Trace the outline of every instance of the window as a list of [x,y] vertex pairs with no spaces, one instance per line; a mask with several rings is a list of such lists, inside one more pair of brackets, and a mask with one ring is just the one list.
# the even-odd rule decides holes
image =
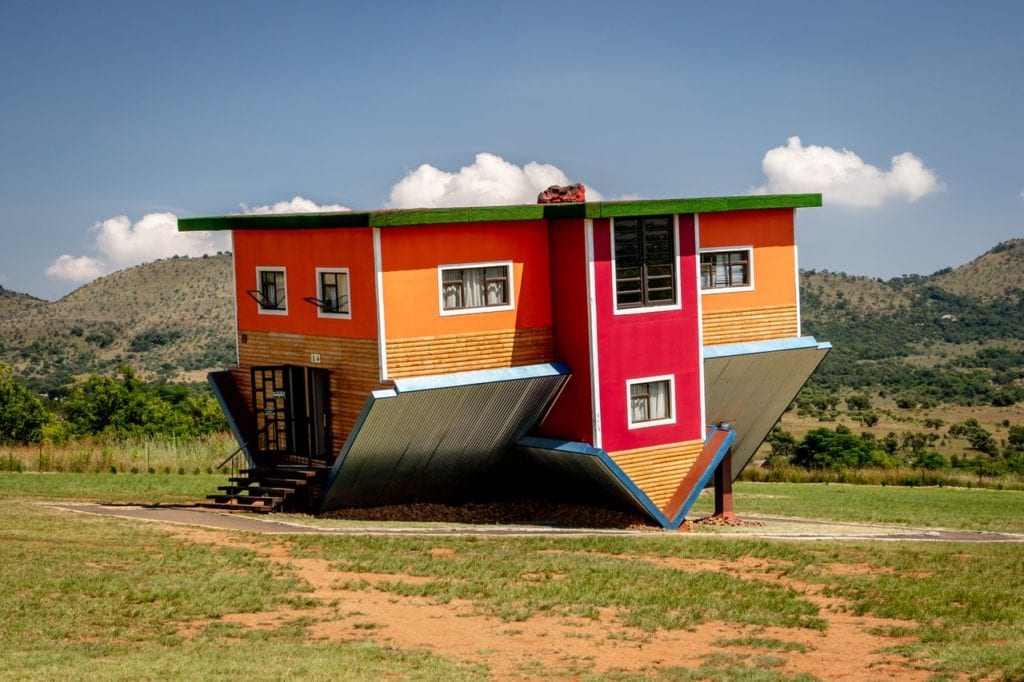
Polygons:
[[675,423],[673,407],[672,403],[674,392],[673,388],[674,380],[672,376],[662,376],[627,381],[627,391],[629,422],[630,428],[638,428],[663,424]]
[[752,289],[752,249],[748,248],[737,249],[706,251],[702,251],[700,256],[701,270],[701,287],[703,291],[726,290],[747,290]]
[[615,296],[617,310],[672,305],[677,302],[676,283],[676,251],[674,222],[672,216],[651,216],[634,218],[615,218],[613,236],[615,263]]
[[257,290],[248,292],[258,303],[259,312],[271,314],[286,314],[287,310],[286,285],[286,276],[284,268],[269,267],[257,267]]
[[316,268],[317,282],[317,296],[315,303],[319,309],[318,316],[351,319],[349,284],[349,270],[345,268]]
[[513,309],[513,299],[511,273],[511,262],[439,266],[440,307],[442,315],[486,311],[509,310]]

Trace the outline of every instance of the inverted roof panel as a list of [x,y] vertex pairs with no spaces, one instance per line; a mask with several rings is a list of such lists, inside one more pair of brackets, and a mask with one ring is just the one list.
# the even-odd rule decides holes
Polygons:
[[332,469],[319,505],[321,511],[345,507],[374,506],[423,501],[451,501],[474,498],[490,470],[494,468],[513,442],[535,425],[570,376],[565,365],[551,364],[500,370],[489,370],[436,377],[395,381],[395,389],[373,392],[359,420]]
[[751,459],[760,445],[809,377],[831,348],[830,344],[817,342],[813,337],[797,337],[791,339],[733,344],[705,347],[704,354],[705,386],[707,420],[709,424],[730,423],[738,435],[733,447],[732,474],[734,480]]

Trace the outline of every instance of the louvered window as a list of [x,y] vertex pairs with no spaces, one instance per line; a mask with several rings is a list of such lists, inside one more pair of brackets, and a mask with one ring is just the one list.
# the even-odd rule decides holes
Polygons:
[[614,225],[616,304],[619,309],[673,305],[676,301],[675,250],[673,221],[671,216],[652,216],[633,218],[615,218]]

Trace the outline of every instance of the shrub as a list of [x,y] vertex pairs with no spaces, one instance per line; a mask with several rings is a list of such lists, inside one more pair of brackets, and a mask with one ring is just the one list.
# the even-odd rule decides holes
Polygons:
[[793,464],[808,469],[832,469],[857,468],[868,465],[872,459],[872,447],[843,427],[838,427],[835,431],[825,428],[815,429],[807,433],[805,437],[796,447],[791,460]]
[[937,452],[928,450],[925,450],[917,453],[911,463],[913,467],[928,470],[938,470],[950,468],[950,462],[944,456]]
[[13,378],[11,367],[0,363],[0,443],[14,443],[21,444],[36,443],[42,440],[44,426],[50,421],[50,416],[40,400],[23,385]]

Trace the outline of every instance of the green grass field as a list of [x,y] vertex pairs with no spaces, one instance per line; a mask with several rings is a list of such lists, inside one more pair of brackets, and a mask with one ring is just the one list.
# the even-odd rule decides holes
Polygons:
[[[160,525],[62,512],[37,501],[64,499],[116,502],[180,501],[202,499],[223,477],[107,474],[0,474],[0,655],[0,678],[27,679],[189,679],[254,674],[270,679],[484,679],[490,674],[486,664],[395,646],[375,639],[370,625],[360,641],[325,641],[311,636],[317,605],[311,586],[285,564],[272,564],[257,550],[275,542],[297,560],[323,560],[334,570],[396,576],[374,585],[356,580],[345,589],[382,591],[395,600],[472,604],[472,613],[518,624],[540,616],[588,620],[610,612],[641,642],[660,633],[698,631],[712,623],[729,623],[748,634],[717,639],[718,651],[698,667],[595,673],[583,663],[573,671],[536,665],[522,672],[531,677],[580,675],[581,679],[807,679],[785,669],[785,660],[814,646],[799,643],[798,633],[829,634],[834,618],[808,595],[808,588],[842,601],[853,615],[899,619],[905,624],[876,629],[888,648],[937,678],[1023,678],[1024,606],[1020,576],[1024,574],[1024,550],[1008,544],[779,542],[652,533],[638,537],[520,538],[297,536],[260,537],[237,533],[240,547],[197,544],[181,539]],[[1021,531],[1023,493],[994,491],[768,484],[740,484],[735,498],[738,510],[791,516]],[[231,614],[283,609],[312,614],[263,629],[245,628],[223,619]],[[193,636],[182,635],[183,625],[208,623]],[[750,561],[765,567],[751,572]]]
[[[905,487],[829,484],[749,483],[741,481],[734,486],[734,504],[738,514],[758,514],[839,521],[862,522],[1001,532],[1024,533],[1024,491],[1014,491],[970,488]],[[699,498],[693,512],[707,514],[713,510],[713,500],[707,493]]]
[[309,605],[302,593],[309,588],[293,576],[277,574],[250,550],[192,545],[152,525],[68,513],[8,499],[0,510],[0,613],[4,614],[0,629],[0,678],[38,680],[71,679],[196,679],[258,675],[262,679],[339,679],[378,679],[392,675],[422,679],[468,679],[467,668],[421,652],[393,650],[370,643],[328,644],[310,641],[302,627],[295,626],[249,633],[227,624],[207,629],[187,642],[177,631],[182,624],[199,619],[214,619],[240,611],[256,612],[285,605],[300,609]]

